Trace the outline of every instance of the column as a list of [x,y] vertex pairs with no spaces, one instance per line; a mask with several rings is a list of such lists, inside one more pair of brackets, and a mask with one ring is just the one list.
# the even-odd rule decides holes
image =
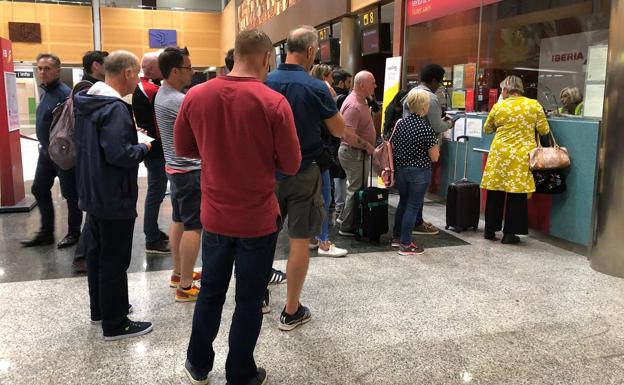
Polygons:
[[607,274],[624,278],[624,249],[622,245],[622,234],[624,230],[624,180],[621,176],[624,172],[624,158],[621,153],[624,145],[624,115],[621,111],[624,104],[624,93],[620,91],[624,88],[624,39],[620,38],[624,35],[624,25],[621,21],[624,17],[624,0],[612,0],[609,43],[609,57],[607,67],[605,98],[598,162],[599,166],[596,200],[596,209],[594,241],[590,256],[591,265],[594,270]]
[[93,28],[94,50],[102,50],[101,45],[101,31],[100,8],[100,0],[92,0],[92,6]]
[[341,34],[340,38],[341,42],[340,51],[340,66],[351,74],[355,75],[355,73],[361,69],[361,32],[356,18],[352,17],[345,17],[341,19]]

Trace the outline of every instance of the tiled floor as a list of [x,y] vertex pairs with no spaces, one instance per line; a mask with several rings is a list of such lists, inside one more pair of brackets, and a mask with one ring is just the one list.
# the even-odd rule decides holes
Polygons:
[[[272,287],[273,312],[266,316],[256,352],[257,363],[268,370],[270,384],[306,385],[311,384],[535,385],[542,384],[624,385],[624,281],[594,272],[584,257],[526,237],[519,246],[507,246],[483,240],[481,231],[439,236],[447,241],[432,242],[424,255],[404,258],[387,248],[362,249],[344,259],[313,258],[302,301],[312,309],[313,321],[289,334],[278,330],[277,319],[285,298],[285,285]],[[130,299],[135,311],[131,318],[154,322],[154,331],[147,336],[118,342],[103,342],[100,330],[88,322],[86,278],[71,275],[71,252],[59,251],[52,247],[42,250],[23,250],[14,244],[36,228],[38,213],[0,216],[0,293],[0,384],[188,384],[181,371],[189,336],[193,304],[176,304],[167,283],[169,262],[167,257],[145,257],[141,219],[137,221],[133,264],[129,275]],[[216,342],[217,359],[210,384],[224,384],[224,364],[229,323],[234,304],[230,296],[224,309],[223,325]],[[429,203],[425,208],[426,219],[443,228],[444,206]],[[166,202],[162,214],[164,228],[170,211]],[[277,260],[276,266],[284,269],[286,260]]]

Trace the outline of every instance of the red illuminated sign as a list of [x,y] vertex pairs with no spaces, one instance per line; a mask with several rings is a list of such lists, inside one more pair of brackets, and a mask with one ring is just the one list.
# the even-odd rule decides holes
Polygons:
[[552,55],[552,62],[572,61],[583,60],[584,60],[584,56],[582,52],[570,52],[568,53],[556,54]]
[[407,17],[408,25],[412,25],[435,19],[456,13],[479,7],[481,4],[486,5],[493,4],[502,0],[408,0]]

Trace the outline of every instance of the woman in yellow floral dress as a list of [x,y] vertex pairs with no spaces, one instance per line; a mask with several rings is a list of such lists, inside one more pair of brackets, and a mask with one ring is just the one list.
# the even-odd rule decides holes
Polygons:
[[495,240],[495,233],[501,230],[504,215],[504,223],[502,243],[511,244],[521,241],[516,234],[528,234],[528,211],[527,194],[535,191],[535,183],[529,167],[529,153],[536,147],[535,130],[544,136],[549,130],[547,120],[541,105],[535,100],[524,97],[522,81],[518,76],[508,76],[500,85],[502,92],[502,101],[494,105],[487,118],[484,129],[486,134],[495,133],[480,187],[487,190],[487,197],[485,215],[485,239]]

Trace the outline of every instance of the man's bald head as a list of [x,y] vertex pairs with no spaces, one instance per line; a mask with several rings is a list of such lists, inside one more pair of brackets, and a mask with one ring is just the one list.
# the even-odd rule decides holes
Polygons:
[[111,53],[104,61],[105,78],[105,82],[117,91],[122,97],[133,92],[139,80],[138,76],[139,68],[138,58],[132,53],[127,51],[120,50]]
[[353,82],[354,86],[354,90],[359,96],[366,97],[371,95],[374,93],[376,86],[376,82],[374,76],[371,72],[367,71],[359,71],[355,76]]
[[149,79],[155,80],[159,80],[163,79],[162,73],[161,73],[158,62],[159,52],[149,52],[144,55],[141,62],[141,66],[145,77]]
[[364,82],[368,80],[373,79],[374,81],[374,77],[371,72],[367,71],[361,71],[357,73],[356,74],[354,78],[354,84],[355,86],[360,85]]

